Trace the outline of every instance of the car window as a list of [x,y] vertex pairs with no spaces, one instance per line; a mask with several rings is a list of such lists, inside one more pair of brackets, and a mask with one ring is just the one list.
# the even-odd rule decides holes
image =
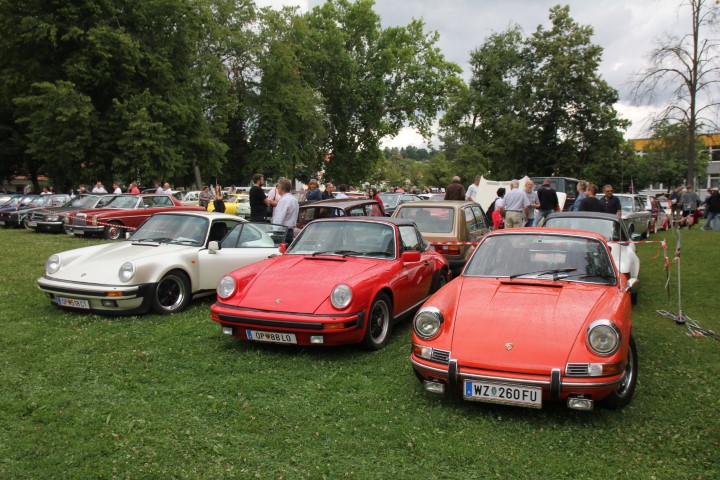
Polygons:
[[462,208],[468,232],[473,232],[479,229],[475,216],[474,212],[470,206],[467,206]]
[[170,198],[169,196],[162,196],[160,197],[154,197],[153,196],[154,200],[155,207],[169,207],[174,206],[174,204]]
[[347,212],[349,217],[350,216],[363,216],[365,215],[364,206],[359,206],[351,209]]
[[418,234],[416,229],[411,226],[400,226],[399,229],[401,237],[402,251],[423,251],[423,242]]
[[485,220],[484,212],[483,212],[481,207],[473,204],[472,208],[476,221],[478,229],[483,229],[487,228],[487,226]]
[[200,217],[179,215],[153,215],[146,221],[134,232],[130,238],[131,242],[148,242],[171,243],[200,246],[204,244],[209,224],[208,219]]
[[565,180],[564,183],[564,191],[568,196],[575,197],[577,194],[577,188],[578,182],[573,180]]
[[317,222],[307,225],[293,243],[287,253],[294,254],[315,254],[363,256],[387,259],[392,259],[395,255],[394,229],[389,225],[375,222],[353,221],[340,220]]
[[454,228],[455,218],[454,209],[451,207],[425,207],[421,205],[416,205],[401,207],[395,217],[413,221],[421,232],[434,233],[451,233]]
[[[285,236],[286,228],[281,226],[266,224],[238,223],[230,231],[220,242],[221,248],[271,248],[276,246],[284,240]],[[213,232],[211,231],[209,240],[212,241]],[[214,223],[213,228],[216,228]]]

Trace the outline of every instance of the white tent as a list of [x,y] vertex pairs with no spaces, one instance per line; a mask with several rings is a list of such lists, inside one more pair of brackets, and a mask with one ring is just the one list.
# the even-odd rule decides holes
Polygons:
[[[488,180],[483,177],[481,177],[477,193],[473,199],[473,200],[481,205],[485,211],[497,197],[497,192],[498,188],[503,187],[508,191],[510,190],[510,184],[511,180],[504,181]],[[557,192],[560,208],[562,210],[567,196],[564,192]],[[531,179],[527,176],[525,176],[519,179],[520,189],[524,186],[526,181]]]

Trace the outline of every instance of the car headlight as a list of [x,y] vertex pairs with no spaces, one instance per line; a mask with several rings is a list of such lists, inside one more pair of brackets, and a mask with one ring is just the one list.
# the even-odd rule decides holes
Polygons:
[[124,262],[121,266],[118,273],[119,279],[123,282],[127,282],[131,280],[135,273],[135,268],[133,263],[129,262]]
[[56,273],[60,269],[61,265],[61,258],[57,255],[51,255],[47,260],[45,266],[47,272],[51,274]]
[[413,328],[416,334],[423,339],[428,340],[436,336],[440,330],[444,320],[442,313],[435,307],[424,307],[416,314],[413,323]]
[[217,294],[220,298],[225,299],[229,298],[235,292],[236,288],[236,283],[234,278],[226,275],[219,280],[217,287]]
[[49,215],[44,218],[45,221],[55,222],[59,220],[60,217],[57,215]]
[[621,337],[621,333],[618,327],[612,321],[605,319],[593,321],[588,328],[587,335],[588,344],[592,351],[601,356],[608,356],[614,354],[620,346]]
[[334,307],[338,309],[343,309],[347,307],[350,303],[352,299],[352,291],[350,287],[344,284],[339,284],[332,290],[331,297],[331,302]]

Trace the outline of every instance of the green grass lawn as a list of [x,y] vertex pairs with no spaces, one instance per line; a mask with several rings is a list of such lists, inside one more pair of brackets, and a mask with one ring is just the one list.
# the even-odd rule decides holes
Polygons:
[[[52,307],[35,285],[49,254],[97,242],[20,230],[2,230],[0,265],[0,479],[97,478],[350,478],[419,479],[424,478],[671,479],[720,478],[720,342],[711,338],[685,336],[685,328],[656,315],[657,309],[677,309],[676,266],[671,273],[672,300],[666,293],[663,261],[656,244],[637,246],[642,262],[640,303],[634,310],[634,330],[639,352],[639,381],[633,402],[621,411],[572,412],[562,404],[546,404],[541,411],[436,398],[423,392],[409,365],[410,331],[408,321],[399,326],[386,350],[370,353],[354,348],[292,348],[269,345],[252,345],[221,335],[219,326],[208,318],[212,298],[194,302],[189,310],[179,315],[113,318],[62,311]],[[703,326],[720,332],[718,281],[720,277],[720,234],[683,229],[682,270],[684,312]],[[676,243],[674,232],[662,232],[652,239],[667,238],[671,256]]]

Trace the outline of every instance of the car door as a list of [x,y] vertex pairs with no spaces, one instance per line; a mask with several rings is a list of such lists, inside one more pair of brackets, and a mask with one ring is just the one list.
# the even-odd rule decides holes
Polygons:
[[[241,267],[263,260],[271,256],[280,254],[278,245],[284,240],[286,228],[275,225],[243,222],[227,219],[216,219],[210,227],[208,242],[218,241],[221,249],[213,251],[206,248],[198,252],[198,257],[200,285],[199,290],[208,290],[215,289],[218,282],[222,276]],[[213,239],[213,231],[221,223],[225,223],[228,232],[221,240]]]
[[429,294],[433,275],[433,263],[428,259],[429,253],[429,244],[425,242],[417,229],[410,225],[404,225],[399,227],[401,242],[401,249],[400,256],[403,251],[418,251],[422,254],[420,260],[416,262],[404,262],[399,273],[398,289],[394,292],[396,304],[395,313],[403,312],[419,302]]

